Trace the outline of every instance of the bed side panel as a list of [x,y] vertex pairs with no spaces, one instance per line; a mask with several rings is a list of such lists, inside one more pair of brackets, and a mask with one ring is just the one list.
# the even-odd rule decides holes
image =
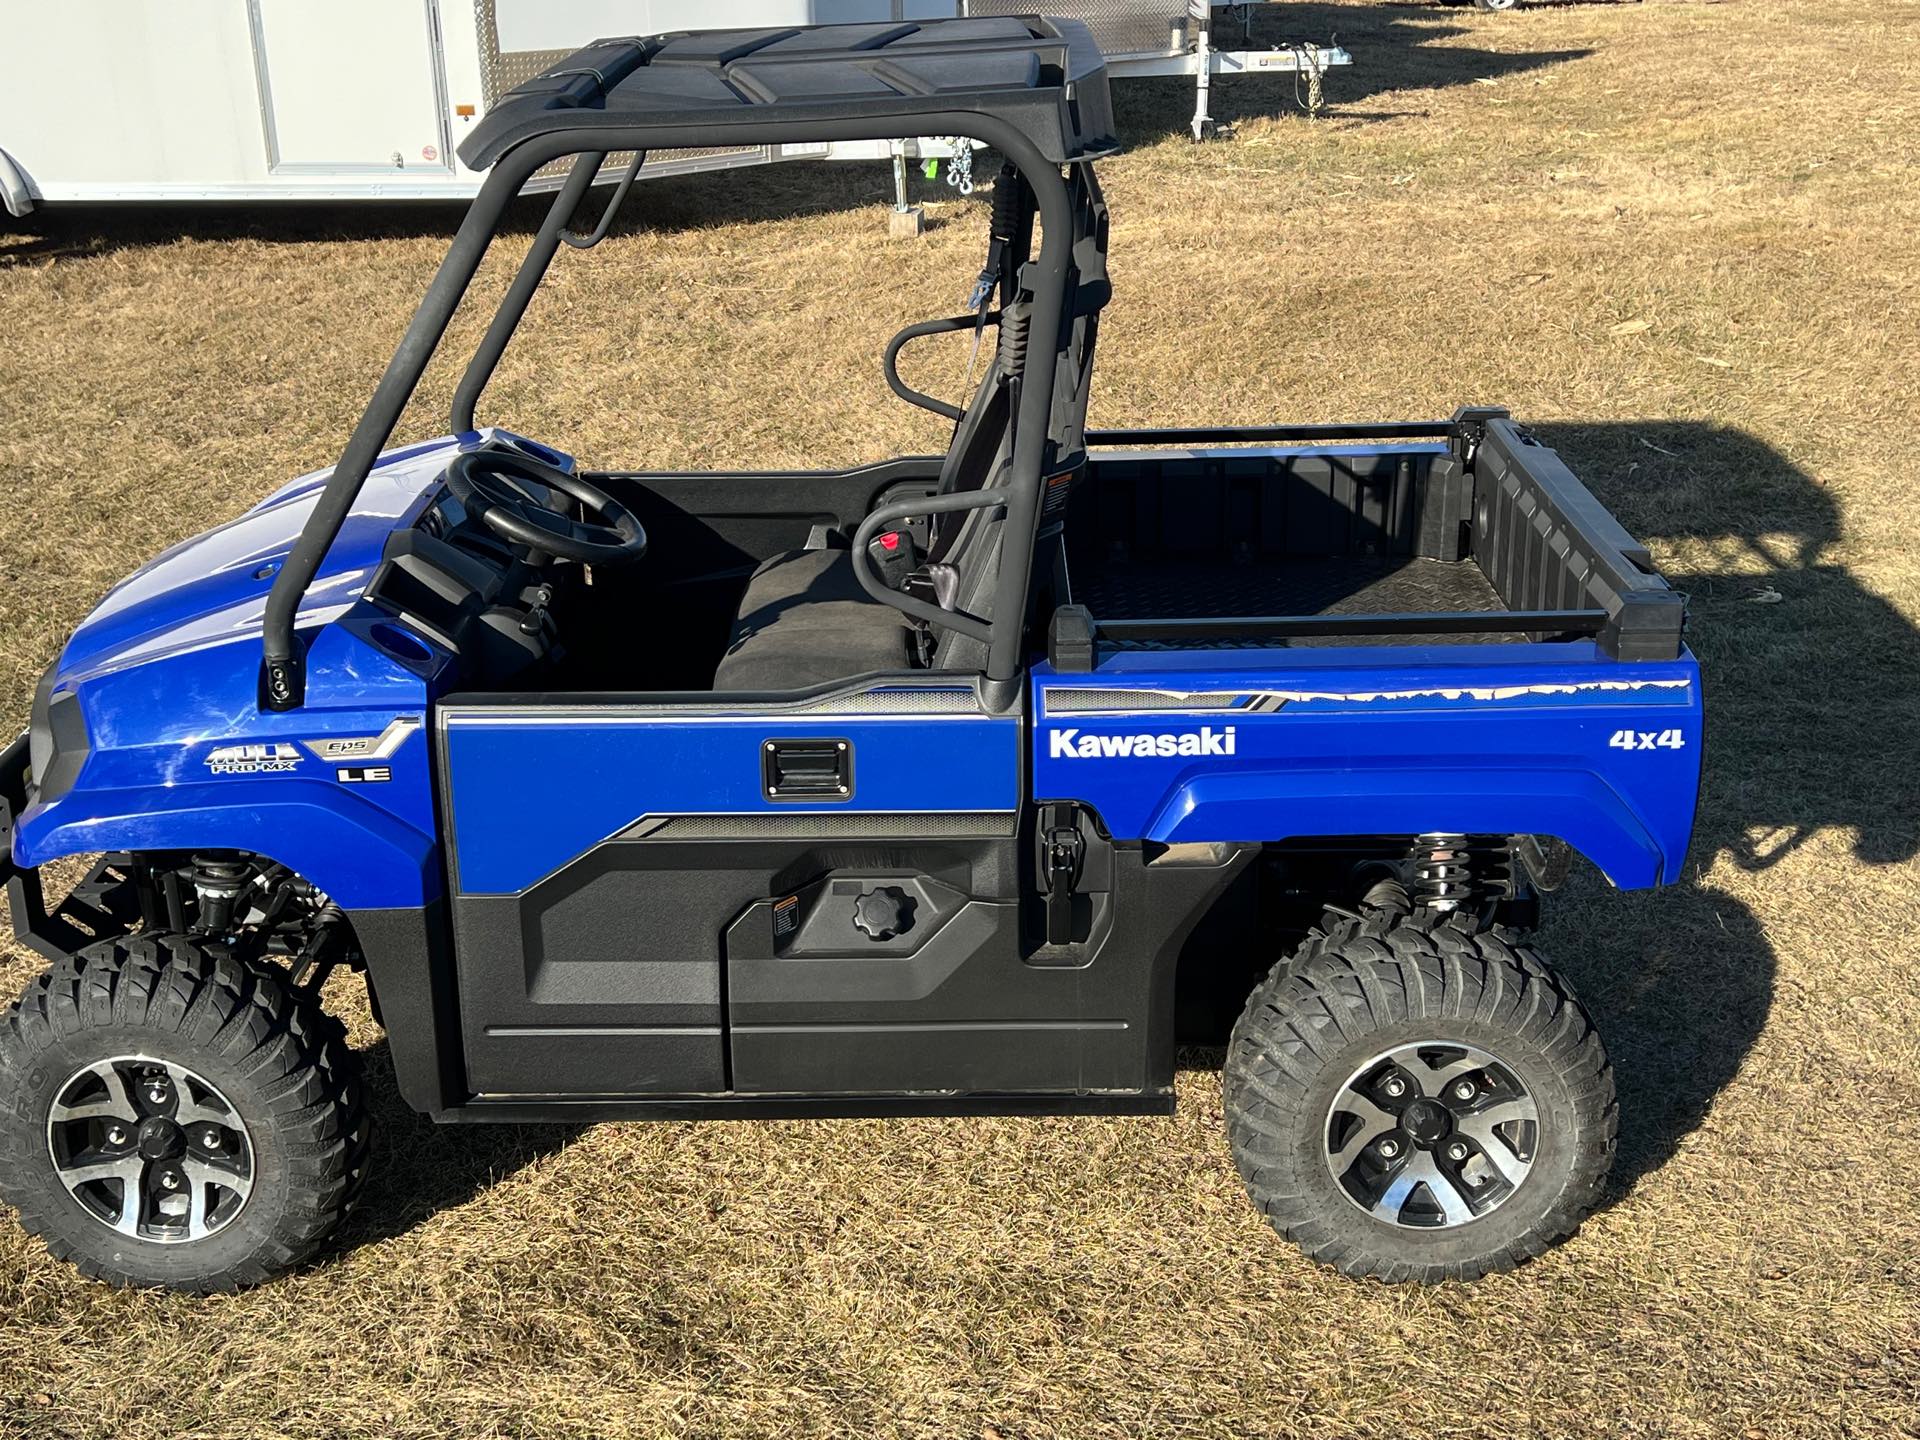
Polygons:
[[1116,838],[1167,842],[1261,842],[1297,837],[1430,832],[1558,835],[1593,860],[1622,889],[1677,881],[1691,830],[1699,776],[1702,715],[1699,673],[1693,659],[1625,665],[1600,657],[1591,643],[1547,645],[1135,653],[1110,657],[1091,674],[1061,675],[1042,665],[1034,674],[1033,777],[1036,800],[1076,800],[1097,810]]

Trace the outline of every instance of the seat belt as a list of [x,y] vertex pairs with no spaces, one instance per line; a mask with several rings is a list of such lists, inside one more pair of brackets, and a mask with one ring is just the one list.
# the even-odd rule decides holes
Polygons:
[[1011,244],[1017,219],[1017,173],[1011,164],[1004,164],[994,186],[988,253],[985,264],[977,277],[963,308],[977,314],[968,360],[959,393],[963,396],[969,394],[983,338],[985,318],[995,292],[1001,285],[1006,253]]

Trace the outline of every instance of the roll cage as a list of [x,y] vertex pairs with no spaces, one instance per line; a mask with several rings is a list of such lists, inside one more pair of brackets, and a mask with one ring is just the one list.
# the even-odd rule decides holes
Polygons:
[[[1071,181],[1063,170],[1115,151],[1105,68],[1090,34],[1079,22],[1053,19],[985,19],[672,35],[598,42],[516,89],[487,115],[460,150],[465,164],[490,171],[270,592],[265,609],[259,698],[262,709],[289,711],[305,703],[304,645],[294,631],[299,606],[485,257],[509,206],[537,170],[570,157],[573,164],[456,390],[451,419],[455,434],[474,431],[475,406],[561,244],[585,248],[603,237],[646,152],[724,143],[879,140],[950,134],[997,149],[1017,184],[1017,209],[994,244],[1005,252],[987,293],[976,295],[982,323],[997,288],[1002,311],[1018,297],[1031,313],[1031,338],[1012,384],[1013,444],[1006,483],[930,502],[943,511],[1005,506],[990,620],[974,622],[879,586],[864,567],[857,572],[872,594],[921,620],[960,629],[987,644],[987,680],[1009,689],[1019,674],[1031,565],[1046,479],[1065,462],[1054,422],[1062,352],[1081,304],[1075,263],[1103,263],[1105,221],[1088,168]],[[634,153],[600,222],[585,235],[568,228],[609,155]],[[1038,254],[1030,253],[1035,218],[1042,230]],[[1067,385],[1084,388],[1086,375],[1068,371]]]

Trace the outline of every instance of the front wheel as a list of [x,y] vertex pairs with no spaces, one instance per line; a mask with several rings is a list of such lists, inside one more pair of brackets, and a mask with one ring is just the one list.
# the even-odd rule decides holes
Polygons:
[[1318,935],[1255,990],[1233,1033],[1223,1073],[1223,1098],[1232,1152],[1252,1198],[1276,1229],[1313,1258],[1350,1274],[1397,1282],[1471,1278],[1515,1266],[1572,1233],[1594,1205],[1613,1157],[1618,1124],[1612,1071],[1593,1024],[1571,992],[1512,931],[1376,918]]
[[362,1087],[341,1027],[308,994],[290,988],[275,971],[250,966],[179,936],[161,935],[98,943],[52,965],[0,1022],[0,1195],[56,1256],[109,1283],[204,1292],[236,1289],[286,1271],[315,1253],[350,1207],[366,1167],[368,1131]]

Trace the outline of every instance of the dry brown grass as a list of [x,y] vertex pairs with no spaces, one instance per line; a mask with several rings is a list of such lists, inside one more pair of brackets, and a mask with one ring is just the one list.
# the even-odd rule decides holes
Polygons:
[[[1418,416],[1494,399],[1537,421],[1692,593],[1713,718],[1700,839],[1683,887],[1619,897],[1588,881],[1554,903],[1543,939],[1591,1001],[1618,1059],[1627,1127],[1612,1200],[1568,1246],[1516,1275],[1422,1292],[1355,1284],[1308,1267],[1249,1213],[1223,1149],[1214,1075],[1189,1071],[1174,1120],[622,1125],[570,1132],[439,1132],[400,1110],[360,996],[339,991],[382,1094],[377,1178],[337,1254],[310,1272],[243,1297],[197,1302],[93,1287],[0,1223],[0,1431],[36,1436],[1002,1434],[1827,1436],[1917,1433],[1920,956],[1920,506],[1912,473],[1920,349],[1920,9],[1910,0],[1752,0],[1748,3],[1561,6],[1509,14],[1362,4],[1287,8],[1269,28],[1342,35],[1359,57],[1317,125],[1285,111],[1282,85],[1223,88],[1233,140],[1196,150],[1179,138],[1180,87],[1122,92],[1135,149],[1109,167],[1117,286],[1094,405],[1098,422]],[[0,238],[0,714],[24,714],[31,680],[112,578],[335,454],[444,246],[446,215],[74,216]],[[982,206],[941,203],[924,243],[884,239],[885,174],[865,167],[660,183],[640,195],[652,216],[560,272],[505,366],[487,412],[605,463],[836,463],[938,442],[878,381],[877,346],[904,319],[951,310],[977,262]],[[441,366],[409,433],[431,433],[452,385]],[[8,989],[32,968],[17,950],[0,967]]]

